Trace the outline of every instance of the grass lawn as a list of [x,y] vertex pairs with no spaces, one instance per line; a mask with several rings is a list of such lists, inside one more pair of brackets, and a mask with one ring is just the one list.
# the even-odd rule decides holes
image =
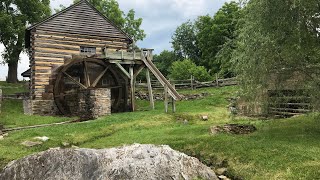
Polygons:
[[[263,120],[241,117],[231,120],[226,107],[228,103],[226,99],[235,93],[238,87],[227,87],[217,89],[211,88],[192,91],[192,93],[207,92],[211,96],[198,100],[177,102],[177,113],[164,114],[163,102],[156,102],[156,111],[144,111],[149,102],[143,101],[138,101],[140,112],[115,114],[92,121],[75,124],[71,124],[12,132],[4,140],[0,141],[0,168],[12,160],[37,152],[43,151],[49,148],[61,146],[64,141],[83,148],[105,148],[135,143],[166,144],[177,150],[196,157],[209,166],[218,167],[228,167],[228,172],[231,177],[239,177],[243,179],[316,179],[320,177],[320,145],[319,141],[320,131],[320,114],[313,114],[286,119],[268,120]],[[18,101],[5,101],[3,108],[4,115],[0,114],[0,122],[6,126],[12,126],[25,125],[26,120],[29,125],[34,124],[53,122],[65,120],[60,118],[31,116],[27,117],[23,115]],[[256,126],[258,130],[250,135],[233,135],[227,134],[209,135],[209,128],[213,125],[222,125],[220,124],[233,123],[252,124]],[[48,136],[50,140],[41,145],[30,148],[25,147],[19,144],[26,140],[31,140],[36,136]],[[199,116],[203,114],[209,115],[209,121],[201,121]],[[181,93],[190,93],[189,89]],[[187,125],[182,121],[188,120]]]
[[2,93],[5,94],[12,94],[16,93],[27,92],[27,87],[26,82],[20,82],[16,84],[8,83],[1,81],[0,82],[0,89],[2,89]]

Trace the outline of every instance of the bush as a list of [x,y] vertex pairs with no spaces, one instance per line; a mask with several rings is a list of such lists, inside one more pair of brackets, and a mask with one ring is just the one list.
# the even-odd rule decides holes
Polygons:
[[171,69],[170,76],[170,78],[172,78],[176,80],[180,80],[189,79],[191,75],[193,75],[197,81],[207,81],[212,79],[210,75],[207,71],[203,66],[198,66],[190,60],[189,59],[185,59],[187,60],[173,62]]

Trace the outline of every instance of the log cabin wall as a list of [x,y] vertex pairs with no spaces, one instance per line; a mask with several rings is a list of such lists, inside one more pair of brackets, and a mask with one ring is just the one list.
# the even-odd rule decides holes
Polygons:
[[96,48],[96,54],[101,55],[103,47],[107,46],[116,50],[123,49],[128,49],[128,45],[133,41],[128,36],[116,27],[107,19],[103,16],[93,7],[86,1],[80,1],[80,2],[64,10],[57,14],[50,17],[42,22],[27,29],[27,33],[29,33],[29,38],[26,43],[30,44],[30,65],[31,69],[30,88],[30,99],[28,103],[30,114],[47,115],[56,114],[57,110],[54,103],[53,92],[53,79],[55,75],[55,69],[64,64],[65,58],[70,58],[74,55],[87,54],[80,52],[80,47],[89,48]]

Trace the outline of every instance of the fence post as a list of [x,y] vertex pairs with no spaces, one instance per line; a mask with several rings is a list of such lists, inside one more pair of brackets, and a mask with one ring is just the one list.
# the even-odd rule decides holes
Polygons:
[[146,75],[148,90],[150,105],[151,109],[154,110],[155,108],[154,100],[153,96],[152,87],[150,75],[149,69],[146,70]]
[[219,87],[219,80],[218,73],[216,73],[216,86]]
[[164,86],[164,98],[165,112],[168,113],[168,88],[166,83]]
[[193,79],[193,75],[191,75],[191,87],[192,91],[194,88]]

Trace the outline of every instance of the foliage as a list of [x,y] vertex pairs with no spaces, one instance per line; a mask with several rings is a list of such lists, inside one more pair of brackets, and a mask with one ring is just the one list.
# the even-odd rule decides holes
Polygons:
[[181,59],[190,59],[198,65],[200,65],[200,51],[197,45],[196,30],[195,26],[194,25],[191,21],[187,21],[178,27],[175,31],[173,36],[172,37],[172,46],[177,56]]
[[3,55],[4,62],[2,63],[7,63],[9,68],[8,75],[8,82],[15,83],[18,81],[17,76],[17,69],[19,58],[20,53],[23,51],[25,35],[25,30],[27,25],[35,23],[46,17],[50,15],[50,0],[6,0],[0,2],[0,42],[4,45],[5,49]]
[[171,51],[164,50],[158,55],[154,55],[153,60],[153,61],[162,74],[166,76],[169,75],[170,71],[171,71],[171,67],[172,63],[179,60],[175,53]]
[[142,40],[146,37],[146,33],[145,35],[144,30],[140,29],[140,27],[142,23],[142,18],[135,19],[135,12],[132,8],[127,14],[125,18],[125,22],[123,30],[128,34],[131,36],[135,43],[136,42],[140,40]]
[[[115,0],[87,0],[105,16],[109,19],[117,26],[129,35],[135,42],[141,40],[143,40],[146,36],[145,32],[140,27],[142,23],[142,18],[135,19],[135,11],[132,9],[125,15],[123,11],[122,12],[117,1]],[[81,0],[74,0],[74,2],[78,2]]]
[[212,73],[218,73],[219,71],[223,71],[222,74],[230,74],[230,52],[234,47],[232,41],[235,39],[238,21],[240,14],[240,7],[238,3],[234,2],[225,3],[212,18],[209,16],[200,16],[195,23],[198,30],[197,36],[199,49],[201,50],[202,65],[203,65],[212,71]]
[[176,80],[183,80],[188,79],[192,76],[191,75],[195,77],[196,80],[201,81],[207,81],[211,79],[211,76],[203,66],[198,66],[190,60],[189,59],[185,59],[187,60],[173,62],[171,69],[170,76],[172,78]]
[[[163,113],[163,101],[156,101],[156,110],[130,113],[121,113],[99,118],[98,120],[87,122],[40,128],[12,132],[0,142],[0,168],[12,160],[16,159],[51,148],[58,147],[64,142],[83,148],[95,148],[100,149],[121,146],[135,143],[148,144],[165,144],[176,150],[198,158],[204,163],[215,169],[223,166],[228,168],[227,176],[233,179],[298,179],[317,179],[320,175],[319,168],[320,154],[319,135],[319,114],[312,114],[286,119],[280,119],[264,121],[259,119],[239,118],[232,120],[228,119],[227,100],[239,87],[226,87],[224,88],[214,88],[198,89],[192,92],[210,94],[206,98],[190,101],[177,101],[177,113]],[[210,135],[208,131],[211,126],[220,125],[229,123],[252,124],[258,128],[254,134],[242,135],[234,135],[223,133],[214,135]],[[8,119],[5,124],[10,123],[9,119],[23,123],[27,122],[31,124],[35,116],[22,116],[16,117],[16,113],[22,114],[22,107],[5,115]],[[38,146],[27,148],[20,144],[26,140],[33,141],[35,136],[48,136],[49,140]],[[207,113],[209,121],[201,121],[198,117]],[[59,117],[42,117],[43,123],[47,123],[48,118],[54,119],[58,122]],[[146,101],[138,101],[139,106],[150,104]],[[184,124],[180,117],[187,118],[188,123]],[[13,102],[11,107],[16,107],[20,102]],[[0,117],[0,124],[4,120]]]
[[175,53],[182,58],[188,58],[198,65],[203,66],[213,74],[219,72],[223,75],[229,77],[233,75],[231,72],[230,53],[235,47],[235,43],[233,42],[236,36],[237,25],[241,14],[241,9],[239,3],[232,1],[229,3],[225,3],[222,8],[220,8],[216,14],[212,17],[208,15],[199,17],[194,23],[189,21],[186,22],[177,28],[172,38],[172,45]]
[[239,31],[239,36],[237,40],[237,48],[233,54],[233,60],[236,65],[236,70],[242,85],[243,93],[249,97],[254,98],[262,91],[269,88],[270,83],[274,83],[277,88],[281,88],[281,85],[286,85],[287,79],[296,80],[299,89],[319,89],[319,78],[320,73],[318,69],[320,53],[319,38],[319,28],[320,20],[319,13],[320,5],[317,0],[312,0],[304,1],[300,0],[294,1],[286,0],[282,1],[274,0],[251,0],[245,8],[242,28]]

